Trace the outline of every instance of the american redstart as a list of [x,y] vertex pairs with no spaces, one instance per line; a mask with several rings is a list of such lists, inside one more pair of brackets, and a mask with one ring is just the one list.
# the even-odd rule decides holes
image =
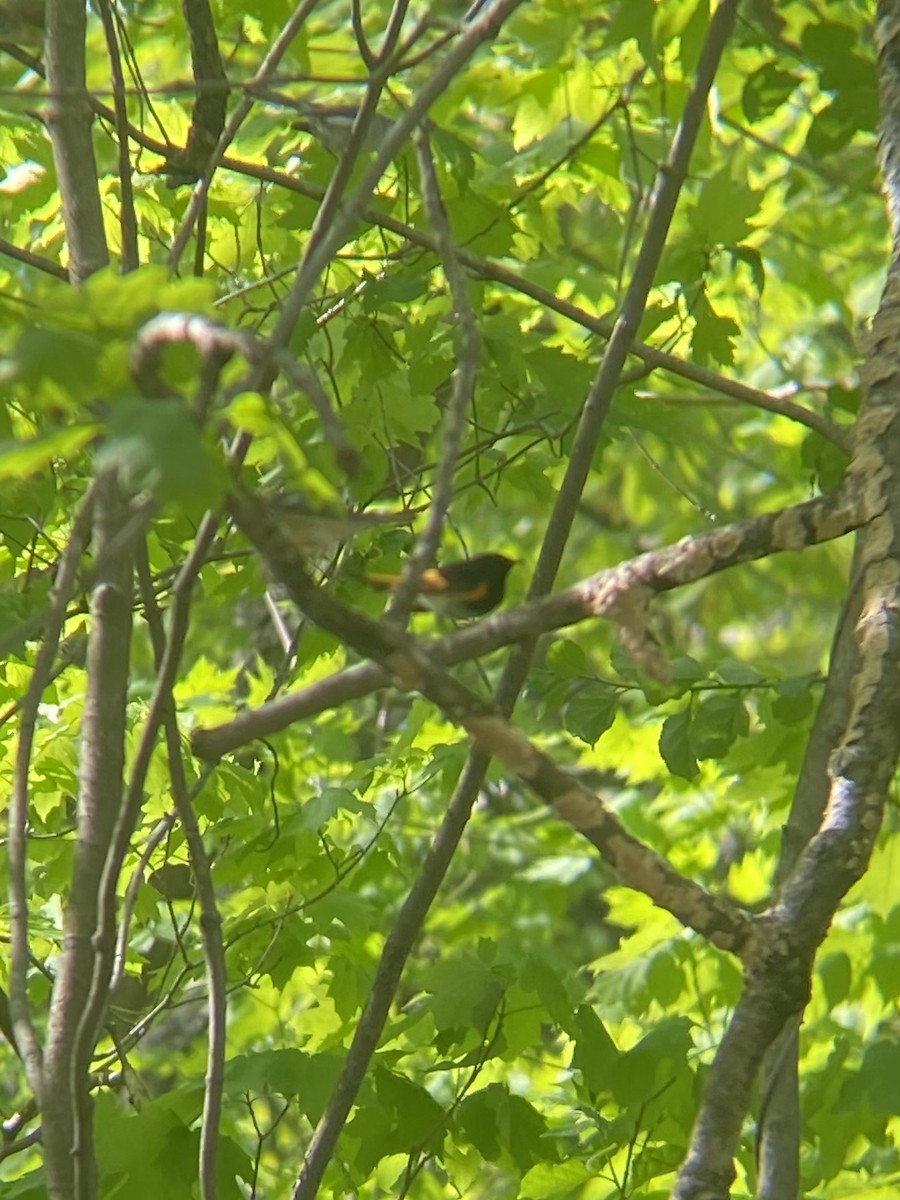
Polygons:
[[[486,553],[464,560],[439,565],[425,570],[420,579],[415,607],[417,611],[428,610],[456,618],[474,617],[488,613],[500,604],[503,599],[507,574],[516,561],[501,554]],[[365,579],[370,586],[380,589],[394,589],[399,585],[401,576],[392,574],[366,573]]]

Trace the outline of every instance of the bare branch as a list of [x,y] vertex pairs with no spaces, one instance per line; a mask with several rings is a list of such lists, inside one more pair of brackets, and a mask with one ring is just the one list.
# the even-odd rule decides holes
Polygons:
[[203,174],[211,157],[216,150],[224,127],[229,90],[227,77],[222,60],[212,13],[207,0],[182,0],[182,8],[189,35],[192,71],[196,88],[196,93],[186,147],[183,152],[170,156],[169,165],[173,183],[195,179]]
[[[218,1194],[216,1165],[224,1083],[227,1004],[227,981],[221,918],[218,909],[209,861],[192,804],[193,797],[188,788],[173,692],[169,690],[162,702],[162,719],[173,802],[187,842],[191,868],[200,903],[200,925],[206,971],[208,1002],[208,1051],[200,1141],[199,1182],[201,1200],[215,1200]],[[149,580],[149,572],[144,560],[142,574],[142,592],[149,625],[152,633],[157,670],[161,669],[167,656],[161,617]],[[200,784],[210,775],[207,770]]]
[[25,249],[16,246],[5,239],[0,237],[0,253],[18,262],[65,281],[69,281],[69,273],[67,269],[52,261]]

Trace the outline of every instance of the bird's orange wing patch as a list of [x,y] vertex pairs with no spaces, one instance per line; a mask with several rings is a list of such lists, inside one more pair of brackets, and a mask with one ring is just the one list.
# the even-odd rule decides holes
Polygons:
[[[421,577],[418,590],[423,593],[438,594],[447,590],[448,584],[441,572],[435,568],[428,568],[423,573]],[[395,574],[366,572],[364,577],[368,584],[377,589],[392,589],[398,587],[402,576]]]
[[424,593],[435,594],[442,593],[446,591],[448,587],[447,581],[444,575],[436,568],[428,568],[422,574],[419,585],[419,591]]

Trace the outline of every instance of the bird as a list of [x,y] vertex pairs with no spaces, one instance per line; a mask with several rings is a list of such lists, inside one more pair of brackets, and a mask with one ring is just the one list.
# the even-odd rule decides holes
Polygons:
[[[295,105],[302,116],[291,124],[293,128],[308,132],[334,155],[339,156],[347,146],[358,111],[356,106],[335,104],[331,105],[314,103],[309,101],[300,101]],[[392,125],[391,120],[378,112],[372,114],[361,147],[365,152],[377,150]]]
[[[484,615],[496,608],[503,600],[507,575],[516,561],[500,553],[483,553],[464,560],[445,563],[426,569],[419,580],[416,601],[414,607],[416,611],[429,611],[456,618],[469,618]],[[363,577],[369,586],[382,590],[392,590],[398,588],[402,576],[395,574],[367,572]]]

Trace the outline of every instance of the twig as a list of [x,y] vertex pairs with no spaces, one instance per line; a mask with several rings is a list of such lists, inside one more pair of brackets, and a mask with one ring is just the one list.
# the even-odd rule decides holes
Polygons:
[[221,56],[214,22],[208,0],[183,0],[182,7],[189,35],[192,74],[195,86],[195,96],[186,146],[183,152],[170,158],[173,183],[186,173],[189,178],[195,178],[203,173],[212,154],[217,150],[224,126],[228,94],[228,82]]
[[6,256],[64,281],[69,281],[69,273],[67,269],[49,259],[45,258],[25,249],[19,248],[4,238],[0,238],[0,253]]
[[444,521],[453,496],[455,476],[465,428],[465,414],[472,407],[481,352],[480,337],[468,294],[468,285],[457,256],[426,133],[418,131],[416,144],[425,210],[436,239],[445,277],[452,297],[456,328],[456,363],[451,393],[446,409],[440,443],[439,459],[426,523],[405,565],[401,583],[387,610],[388,617],[402,620],[408,614],[423,571],[434,561],[440,541]]
[[122,268],[125,273],[136,270],[139,264],[137,221],[135,211],[129,145],[125,79],[123,74],[116,23],[110,0],[99,0],[98,9],[104,31],[110,65],[113,88],[113,100],[115,111],[118,158],[119,185],[121,190],[120,223],[122,247]]

